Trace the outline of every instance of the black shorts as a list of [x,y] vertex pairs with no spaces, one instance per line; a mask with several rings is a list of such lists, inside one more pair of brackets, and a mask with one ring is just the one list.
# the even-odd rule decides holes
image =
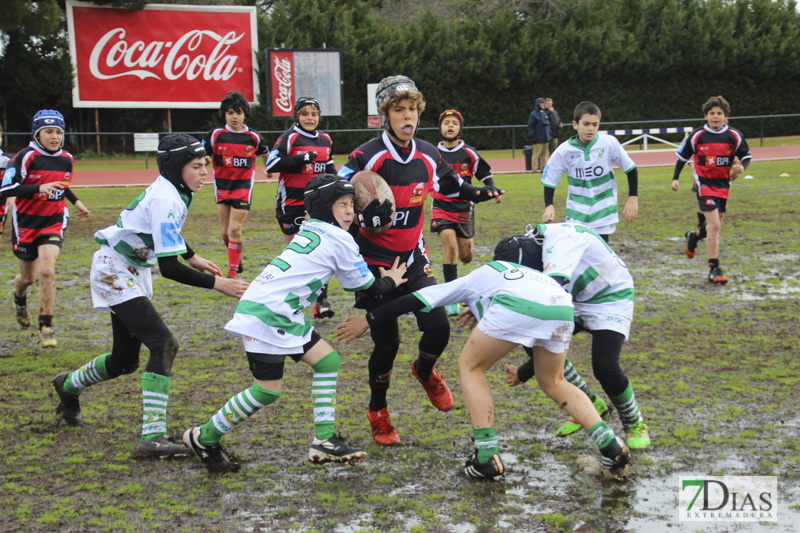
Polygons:
[[698,204],[700,212],[707,212],[715,210],[719,210],[720,213],[725,213],[726,211],[727,199],[718,197],[706,196],[698,196]]
[[251,204],[245,200],[235,199],[225,199],[216,203],[219,204],[229,205],[231,208],[241,210],[251,210]]
[[321,340],[321,336],[316,331],[312,331],[310,341],[304,345],[302,353],[292,354],[269,354],[250,352],[246,352],[250,370],[255,379],[267,381],[282,379],[285,358],[289,357],[298,363],[302,358],[315,344]]
[[[460,239],[472,239],[475,235],[475,206],[471,205],[469,209],[469,219],[465,222],[456,222],[442,218],[437,218],[436,215],[437,210],[431,214],[431,231],[435,233],[449,229],[456,231],[456,236]],[[466,212],[461,214],[466,215]]]
[[12,247],[14,255],[19,259],[28,262],[32,262],[38,259],[38,247],[42,245],[55,245],[62,249],[63,239],[63,235],[47,234],[43,234],[36,237],[32,243],[18,244],[16,237],[16,231],[11,231],[11,237]]
[[[436,285],[436,281],[431,271],[430,264],[426,261],[415,261],[406,273],[406,278],[408,281],[391,291],[382,295],[374,296],[368,296],[363,292],[360,291],[355,293],[356,300],[355,307],[359,309],[371,310],[386,302],[429,286]],[[376,278],[380,277],[379,267],[371,264],[369,268]]]
[[304,207],[297,206],[295,207],[287,207],[285,212],[279,209],[276,209],[276,216],[281,230],[284,235],[293,235],[299,232],[300,226],[305,219],[306,213]]

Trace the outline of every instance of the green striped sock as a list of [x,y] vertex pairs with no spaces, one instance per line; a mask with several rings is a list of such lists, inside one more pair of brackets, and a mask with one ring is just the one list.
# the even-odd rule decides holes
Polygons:
[[594,401],[593,394],[590,390],[588,385],[582,378],[574,367],[569,359],[565,357],[564,372],[564,376],[567,381],[580,389]]
[[76,395],[80,394],[82,390],[92,385],[108,380],[109,376],[106,370],[105,362],[110,353],[106,353],[98,356],[82,367],[70,373],[64,382],[63,387],[66,392]]
[[615,434],[606,421],[601,421],[594,425],[589,430],[589,434],[597,446],[602,449],[610,443],[615,438]]
[[142,438],[145,440],[152,440],[160,436],[166,436],[167,414],[167,408],[171,378],[166,376],[149,372],[143,372],[141,380],[142,384],[143,408]]
[[610,399],[616,408],[620,419],[624,426],[628,426],[637,423],[642,422],[643,418],[634,394],[633,388],[629,380],[627,387],[621,394],[614,396],[610,396]]
[[255,382],[250,387],[231,397],[201,428],[198,440],[203,446],[215,446],[225,434],[234,429],[234,427],[253,415],[260,409],[278,400],[282,393],[268,390],[263,388]]
[[473,428],[473,435],[475,446],[477,450],[477,458],[479,463],[487,463],[492,457],[492,456],[498,453],[498,443],[494,427],[488,427],[486,428]]
[[340,365],[340,357],[337,351],[333,351],[312,365],[314,372],[312,387],[312,398],[314,417],[315,435],[318,440],[325,440],[333,436],[335,431],[335,408],[338,372]]

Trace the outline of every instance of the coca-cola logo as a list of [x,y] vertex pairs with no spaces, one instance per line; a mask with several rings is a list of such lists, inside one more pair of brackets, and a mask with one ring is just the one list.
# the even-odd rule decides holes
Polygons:
[[[231,46],[241,40],[245,33],[237,35],[233,30],[222,36],[210,30],[190,30],[175,41],[154,41],[147,43],[140,41],[129,43],[125,40],[127,30],[118,27],[109,31],[98,40],[91,52],[89,65],[91,74],[98,79],[105,80],[128,76],[135,76],[143,80],[148,78],[174,80],[184,78],[190,81],[199,77],[206,81],[227,81],[243,69],[237,66],[238,55],[228,53]],[[205,39],[216,43],[212,51],[207,55],[199,51]],[[121,65],[127,69],[121,72],[104,73]]]
[[273,63],[273,71],[274,77],[278,84],[278,93],[275,99],[275,103],[278,108],[287,113],[291,113],[293,104],[292,91],[293,80],[292,73],[292,65],[289,60],[275,57]]

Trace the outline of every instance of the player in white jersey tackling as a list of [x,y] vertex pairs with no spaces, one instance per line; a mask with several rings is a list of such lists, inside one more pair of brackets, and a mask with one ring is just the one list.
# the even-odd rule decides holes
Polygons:
[[348,341],[362,334],[372,325],[411,311],[428,312],[437,307],[459,302],[466,303],[477,322],[462,350],[458,363],[462,391],[471,419],[475,449],[459,470],[470,478],[496,479],[504,475],[504,466],[498,451],[498,442],[494,426],[494,404],[485,372],[520,344],[532,350],[537,380],[545,393],[587,429],[601,453],[603,465],[613,473],[619,472],[629,461],[629,454],[624,444],[596,412],[587,396],[564,379],[563,367],[573,328],[573,306],[569,294],[565,293],[554,280],[541,273],[515,263],[504,261],[495,253],[495,260],[454,281],[424,288],[386,303],[362,316],[352,316],[338,326],[338,339]]
[[633,222],[638,216],[638,172],[635,165],[614,136],[598,134],[601,114],[599,107],[590,102],[582,102],[574,110],[573,126],[577,134],[559,146],[550,157],[543,173],[545,211],[541,219],[544,223],[555,222],[554,192],[563,173],[567,172],[568,190],[566,209],[566,222],[584,224],[600,235],[607,243],[610,234],[614,232],[619,219],[617,204],[618,199],[617,184],[612,164],[619,166],[627,174],[629,193],[623,212],[627,223]]
[[[191,136],[177,134],[164,136],[158,146],[157,160],[160,176],[121,213],[117,223],[95,232],[95,240],[102,246],[94,253],[90,277],[92,299],[95,309],[110,312],[113,344],[111,353],[99,355],[77,370],[57,375],[52,382],[60,400],[56,411],[68,425],[81,425],[82,417],[79,396],[87,387],[134,372],[138,369],[141,344],[148,347],[150,355],[141,377],[143,404],[141,437],[134,448],[134,455],[156,457],[186,456],[191,453],[185,446],[167,439],[167,409],[171,380],[171,369],[179,347],[177,341],[152,304],[153,289],[151,269],[157,262],[162,276],[186,285],[214,289],[235,299],[243,294],[248,283],[221,277],[222,272],[215,264],[195,254],[180,235],[195,194],[203,186],[207,173],[205,167],[205,151],[201,143]],[[178,261],[179,255],[186,260],[187,266]]]
[[[512,236],[501,241],[501,257],[543,272],[560,283],[572,297],[575,310],[575,332],[586,331],[592,335],[592,365],[594,374],[617,410],[625,430],[628,446],[633,449],[647,448],[650,443],[649,432],[637,403],[632,385],[620,366],[619,359],[623,343],[628,338],[633,317],[634,301],[634,287],[633,280],[625,264],[599,235],[584,225],[563,223],[534,226],[525,236]],[[606,415],[608,408],[602,398],[593,394],[567,358],[564,367],[565,378],[588,395],[600,415]],[[533,362],[527,362],[518,369],[512,366],[507,368],[507,382],[513,386],[534,376]],[[557,436],[566,436],[579,430],[582,426],[575,418],[571,418],[555,432]]]
[[314,305],[330,278],[335,275],[347,292],[363,291],[373,295],[385,294],[405,282],[406,266],[395,261],[391,269],[381,269],[382,279],[376,279],[367,266],[351,234],[347,231],[354,219],[354,187],[346,180],[330,173],[310,179],[304,190],[304,207],[311,220],[305,221],[282,253],[271,261],[245,292],[225,330],[242,338],[254,382],[250,387],[233,396],[203,425],[186,430],[182,439],[201,459],[210,471],[234,471],[240,466],[229,460],[219,443],[223,436],[260,409],[280,398],[284,363],[286,357],[309,364],[314,371],[312,388],[315,434],[308,456],[312,463],[352,462],[367,455],[363,450],[348,445],[334,430],[336,389],[340,360],[339,354],[314,329],[302,310]]

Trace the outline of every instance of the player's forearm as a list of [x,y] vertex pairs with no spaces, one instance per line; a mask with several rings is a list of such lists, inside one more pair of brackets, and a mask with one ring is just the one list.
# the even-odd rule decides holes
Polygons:
[[179,262],[176,256],[158,257],[159,268],[163,277],[186,285],[210,289],[214,288],[215,280],[215,276],[199,272]]
[[676,163],[673,176],[673,181],[679,179],[679,176],[682,170],[686,163],[684,161],[678,160]]
[[544,186],[544,202],[545,208],[549,206],[554,204],[554,197],[555,189],[551,187]]
[[629,196],[638,196],[638,169],[634,166],[627,174],[629,192]]
[[423,309],[426,305],[413,294],[408,294],[390,301],[367,313],[366,318],[369,325],[372,326],[377,323],[393,318],[397,317],[406,313]]
[[388,277],[384,277],[375,280],[373,284],[364,291],[363,292],[368,296],[378,296],[389,292],[395,289],[396,285],[393,279]]

